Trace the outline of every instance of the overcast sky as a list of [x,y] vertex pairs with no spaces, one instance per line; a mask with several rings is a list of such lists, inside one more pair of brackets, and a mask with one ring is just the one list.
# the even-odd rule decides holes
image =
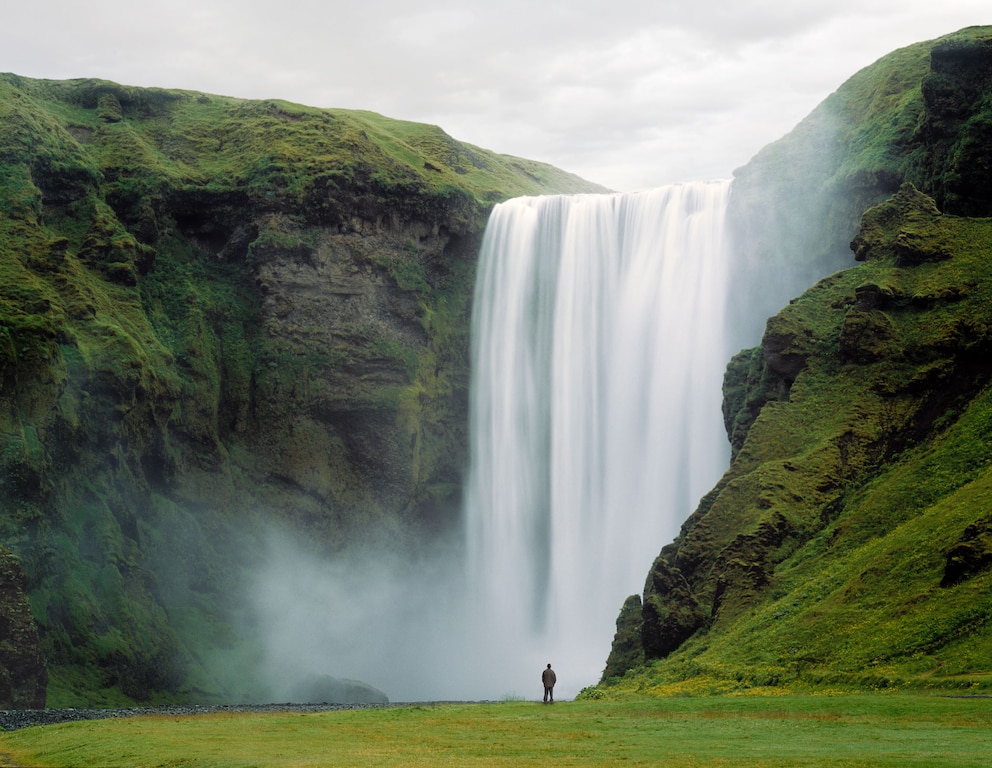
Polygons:
[[978,24],[992,24],[990,0],[466,0],[109,0],[8,2],[0,20],[0,71],[53,80],[93,76],[129,85],[178,88],[246,98],[278,98],[319,107],[369,109],[395,118],[438,124],[456,138],[495,151],[545,161],[617,190],[641,189],[675,181],[725,178],[767,144],[783,135],[850,76],[892,50]]

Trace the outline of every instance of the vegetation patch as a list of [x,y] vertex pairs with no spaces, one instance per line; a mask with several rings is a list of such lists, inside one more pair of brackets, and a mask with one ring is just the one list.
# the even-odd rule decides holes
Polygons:
[[984,766],[990,715],[982,700],[896,695],[812,696],[677,698],[555,703],[552,707],[533,702],[462,705],[432,705],[332,712],[230,713],[194,716],[158,715],[37,727],[0,735],[0,749],[12,760],[39,766],[107,766],[148,764],[303,766],[327,763],[344,766],[417,766],[538,765],[554,762],[566,765],[767,766],[822,765],[907,766]]

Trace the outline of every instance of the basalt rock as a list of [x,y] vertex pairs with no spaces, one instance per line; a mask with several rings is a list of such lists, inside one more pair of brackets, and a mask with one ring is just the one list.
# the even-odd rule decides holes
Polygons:
[[326,675],[319,675],[300,682],[288,692],[288,699],[294,703],[311,704],[385,704],[390,701],[386,694],[372,686],[360,681],[337,678]]
[[687,582],[678,568],[672,567],[663,556],[657,558],[647,580],[641,612],[642,617],[641,632],[642,645],[646,659],[663,658],[676,649],[705,623],[706,615],[696,600]]
[[992,194],[989,190],[988,179],[992,169],[992,123],[989,119],[987,99],[992,86],[992,41],[980,34],[969,34],[965,31],[941,41],[933,47],[930,58],[930,71],[923,80],[921,87],[925,110],[918,135],[927,147],[924,169],[932,184],[926,188],[942,209],[952,214],[972,216],[992,216]]
[[640,595],[630,595],[624,603],[616,622],[616,632],[601,680],[603,681],[622,676],[629,670],[640,666],[644,661],[644,650],[642,640],[642,604]]
[[0,546],[0,709],[28,709],[44,707],[48,678],[47,669],[40,650],[37,630],[28,600],[25,575],[15,557],[7,550]]
[[949,587],[971,578],[992,567],[992,519],[987,518],[967,525],[960,538],[946,553],[946,561],[941,586]]

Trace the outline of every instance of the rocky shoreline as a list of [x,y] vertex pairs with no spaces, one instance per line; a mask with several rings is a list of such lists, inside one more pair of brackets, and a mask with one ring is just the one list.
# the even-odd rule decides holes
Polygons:
[[0,710],[0,731],[10,731],[33,726],[42,726],[74,721],[143,716],[185,716],[216,713],[266,713],[283,712],[306,713],[359,709],[377,709],[413,706],[430,706],[440,704],[469,703],[432,701],[428,702],[338,704],[331,703],[311,704],[276,703],[268,704],[200,705],[168,705],[148,707],[108,708],[15,709],[11,710]]

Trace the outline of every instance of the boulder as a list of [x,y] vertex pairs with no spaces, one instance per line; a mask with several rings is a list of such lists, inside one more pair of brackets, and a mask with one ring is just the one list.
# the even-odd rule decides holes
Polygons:
[[384,704],[389,702],[388,696],[380,690],[362,681],[332,677],[328,675],[319,675],[300,681],[291,689],[289,699],[295,703],[322,704]]

